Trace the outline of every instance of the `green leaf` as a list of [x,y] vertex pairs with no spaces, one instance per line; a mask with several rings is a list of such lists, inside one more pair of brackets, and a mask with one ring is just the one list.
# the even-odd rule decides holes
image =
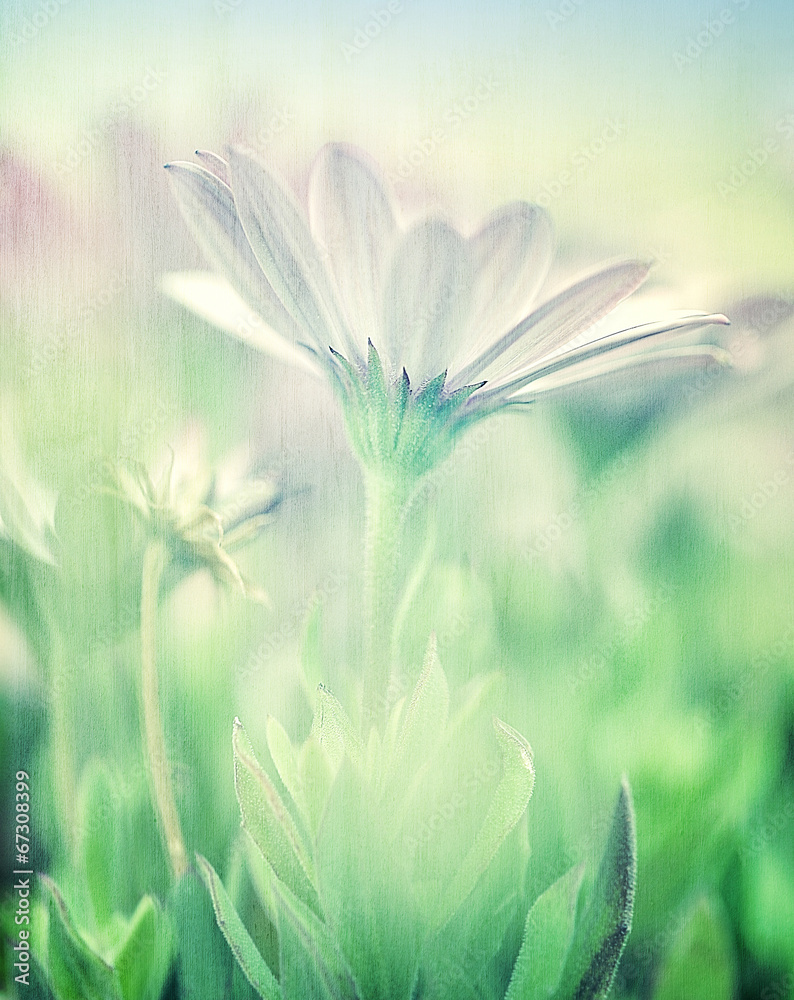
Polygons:
[[280,947],[280,970],[282,986],[285,1000],[356,1000],[359,994],[349,968],[328,927],[281,882],[274,878],[272,887],[276,905]]
[[257,949],[229,897],[221,881],[208,861],[198,854],[197,861],[200,871],[211,897],[217,923],[248,981],[264,1000],[282,1000],[282,992],[273,974]]
[[311,732],[325,750],[334,769],[338,769],[345,754],[358,768],[363,767],[364,749],[352,723],[344,709],[334,695],[323,685],[319,685],[315,713]]
[[523,940],[514,968],[505,1000],[545,1000],[553,995],[559,983],[573,938],[576,916],[576,907],[585,867],[578,866],[556,881],[535,901],[526,918]]
[[484,821],[477,833],[474,843],[444,895],[440,911],[439,926],[447,922],[469,895],[505,839],[524,813],[532,793],[535,777],[531,747],[519,733],[498,719],[493,720],[502,755],[503,774],[494,794]]
[[331,791],[317,836],[316,857],[318,880],[325,918],[341,948],[364,998],[408,997],[413,983],[424,931],[422,916],[414,902],[407,865],[408,859],[396,828],[373,795],[371,787],[347,758],[341,766]]
[[113,963],[117,971],[122,997],[126,1000],[159,1000],[168,977],[173,957],[173,935],[170,923],[160,906],[151,896],[144,896],[133,914],[126,937],[114,956]]
[[73,923],[65,902],[56,884],[44,874],[40,879],[48,893],[49,928],[48,933],[48,963],[50,976],[55,993],[62,1000],[123,1000],[115,970],[88,946]]
[[176,882],[169,899],[169,910],[177,933],[178,943],[177,952],[178,996],[196,1000],[253,1000],[255,993],[243,974],[217,924],[210,897],[195,871],[192,867]]
[[335,772],[327,753],[315,735],[311,734],[299,751],[298,761],[304,798],[306,805],[308,823],[312,836],[316,836],[327,799],[335,776]]
[[91,762],[82,781],[79,809],[79,836],[78,849],[97,927],[102,928],[110,922],[117,900],[116,885],[120,868],[123,863],[120,854],[120,830],[123,819],[114,807],[115,798],[118,794],[117,787],[104,765],[98,762]]
[[239,719],[235,719],[233,734],[235,786],[242,817],[243,825],[275,872],[300,898],[318,912],[319,904],[314,886],[313,869],[309,853],[291,816],[283,804],[270,779],[255,757],[252,746]]
[[428,758],[444,734],[448,719],[450,698],[447,680],[438,658],[435,634],[431,636],[427,647],[423,668],[406,711],[394,758],[393,772],[415,773]]
[[297,756],[289,736],[279,722],[272,716],[268,716],[266,727],[266,733],[268,748],[281,780],[291,797],[302,813],[306,812],[303,795],[302,784]]
[[660,971],[653,994],[653,1000],[688,1000],[693,997],[703,1000],[733,1000],[736,988],[736,962],[731,933],[722,908],[706,898],[702,898],[695,903],[673,941]]
[[577,925],[560,987],[555,995],[556,1000],[603,1000],[610,990],[623,949],[631,927],[636,877],[636,838],[634,812],[628,782],[624,779],[616,807],[604,854],[600,864],[589,905]]

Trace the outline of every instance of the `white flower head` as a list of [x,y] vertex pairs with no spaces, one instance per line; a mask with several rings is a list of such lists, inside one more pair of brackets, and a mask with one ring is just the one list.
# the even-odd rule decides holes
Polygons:
[[126,460],[114,465],[108,475],[106,491],[121,499],[135,511],[150,538],[160,538],[165,544],[172,562],[184,574],[200,568],[208,569],[218,582],[237,588],[246,596],[263,603],[267,600],[264,592],[243,577],[232,553],[258,536],[282,498],[275,484],[267,479],[241,477],[237,468],[212,469],[206,459],[203,437],[197,427],[189,427],[166,457],[157,464],[152,475],[141,463]]
[[591,272],[548,299],[538,300],[553,256],[553,230],[544,210],[518,201],[494,211],[474,234],[464,235],[443,218],[431,215],[403,226],[376,165],[357,149],[335,143],[322,148],[312,168],[304,205],[251,152],[235,147],[226,159],[198,152],[199,162],[167,165],[183,214],[220,279],[196,274],[169,275],[165,290],[198,313],[261,348],[298,361],[331,380],[341,392],[353,445],[366,466],[424,473],[447,454],[460,430],[495,410],[532,401],[568,385],[634,366],[698,366],[727,361],[727,354],[712,345],[667,348],[667,339],[683,330],[728,321],[722,316],[696,312],[607,334],[595,326],[646,280],[651,264],[636,260],[613,262]]

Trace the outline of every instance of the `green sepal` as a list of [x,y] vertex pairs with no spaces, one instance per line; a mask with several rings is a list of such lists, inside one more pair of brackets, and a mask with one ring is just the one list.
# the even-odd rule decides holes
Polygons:
[[386,463],[394,447],[397,425],[396,414],[392,411],[388,395],[388,389],[379,356],[370,339],[368,346],[367,368],[365,378],[366,408],[367,424],[369,432],[371,449],[376,462],[380,464]]
[[247,980],[263,1000],[282,1000],[282,992],[275,977],[256,947],[217,874],[208,861],[198,854],[196,861],[200,872],[211,898],[217,924],[228,944]]

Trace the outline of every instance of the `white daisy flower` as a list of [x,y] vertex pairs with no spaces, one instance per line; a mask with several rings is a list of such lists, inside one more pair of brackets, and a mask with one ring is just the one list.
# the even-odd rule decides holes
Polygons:
[[376,165],[357,149],[335,143],[322,148],[311,171],[305,205],[250,152],[233,148],[227,161],[208,153],[197,153],[200,162],[167,165],[184,216],[217,274],[169,274],[164,287],[173,298],[257,347],[303,365],[321,377],[330,378],[341,395],[353,446],[367,468],[421,475],[447,455],[460,431],[495,410],[530,402],[562,388],[621,370],[644,369],[649,373],[729,362],[727,353],[714,345],[668,346],[670,338],[687,329],[728,322],[722,315],[691,312],[607,333],[601,321],[646,279],[651,263],[633,259],[605,264],[547,299],[540,297],[553,255],[553,229],[543,209],[518,201],[495,210],[472,235],[464,235],[442,217],[430,216],[403,225]]

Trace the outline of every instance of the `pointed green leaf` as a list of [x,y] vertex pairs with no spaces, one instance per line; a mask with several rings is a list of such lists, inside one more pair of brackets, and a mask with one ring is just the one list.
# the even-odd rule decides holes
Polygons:
[[477,834],[473,845],[444,896],[440,913],[439,925],[445,923],[466,899],[493,858],[502,843],[524,813],[532,793],[535,777],[531,747],[519,733],[498,719],[493,720],[502,755],[503,767],[502,777],[496,789],[484,821]]
[[435,634],[431,636],[427,647],[423,668],[404,716],[404,720],[395,754],[394,769],[415,772],[428,758],[443,735],[447,726],[450,696],[447,680],[438,658]]
[[50,975],[55,992],[63,1000],[78,997],[82,1000],[123,1000],[115,970],[88,946],[74,924],[65,902],[56,884],[44,874],[40,879],[48,893],[49,928],[48,933],[48,963]]
[[415,904],[409,876],[408,861],[396,828],[372,793],[371,787],[349,760],[345,758],[332,787],[316,840],[316,863],[324,916],[348,962],[363,997],[409,997],[424,933],[422,914]]
[[190,867],[174,886],[169,897],[168,910],[177,934],[177,976],[179,996],[196,1000],[253,1000],[257,994],[246,979],[217,924],[210,897],[196,870]]
[[576,915],[576,906],[584,872],[584,866],[578,866],[556,881],[535,901],[526,918],[523,940],[514,968],[505,1000],[548,1000],[557,988],[573,938]]
[[251,744],[239,719],[235,719],[233,737],[235,787],[241,811],[243,825],[278,876],[295,891],[298,896],[314,909],[319,911],[319,903],[315,889],[310,856],[293,819],[284,805],[270,779],[256,758]]
[[323,684],[318,687],[317,703],[312,728],[312,732],[326,752],[334,769],[339,767],[344,756],[347,755],[353,764],[359,767],[363,766],[364,756],[364,749],[351,721],[336,697]]
[[114,956],[113,964],[117,971],[122,997],[126,1000],[159,1000],[168,977],[173,957],[173,935],[170,923],[160,906],[151,896],[144,896],[140,902],[131,920],[127,935]]
[[276,903],[280,948],[280,971],[284,1000],[355,1000],[359,995],[351,973],[328,927],[281,882],[274,878],[272,887]]
[[119,842],[121,818],[114,806],[115,797],[118,793],[106,768],[98,762],[91,762],[82,781],[79,808],[79,843],[78,848],[97,927],[102,928],[111,920],[117,900],[115,891],[121,860],[119,856]]
[[736,959],[730,930],[722,908],[705,897],[696,902],[673,941],[661,968],[653,994],[653,1000],[688,1000],[695,997],[699,1000],[731,1000],[736,994]]
[[268,748],[281,780],[296,805],[305,813],[302,785],[297,757],[291,741],[281,724],[272,716],[268,716],[266,727],[266,733]]
[[325,749],[314,734],[311,734],[300,750],[298,760],[304,799],[306,804],[308,825],[312,835],[316,836],[322,815],[336,772]]
[[597,875],[589,905],[577,925],[560,987],[555,996],[559,1000],[603,1000],[609,993],[623,949],[631,927],[636,877],[636,838],[634,814],[629,786],[624,778],[604,853]]
[[208,861],[198,854],[197,861],[200,872],[211,897],[217,923],[246,978],[263,1000],[282,1000],[282,992],[276,979],[257,949],[218,876]]

